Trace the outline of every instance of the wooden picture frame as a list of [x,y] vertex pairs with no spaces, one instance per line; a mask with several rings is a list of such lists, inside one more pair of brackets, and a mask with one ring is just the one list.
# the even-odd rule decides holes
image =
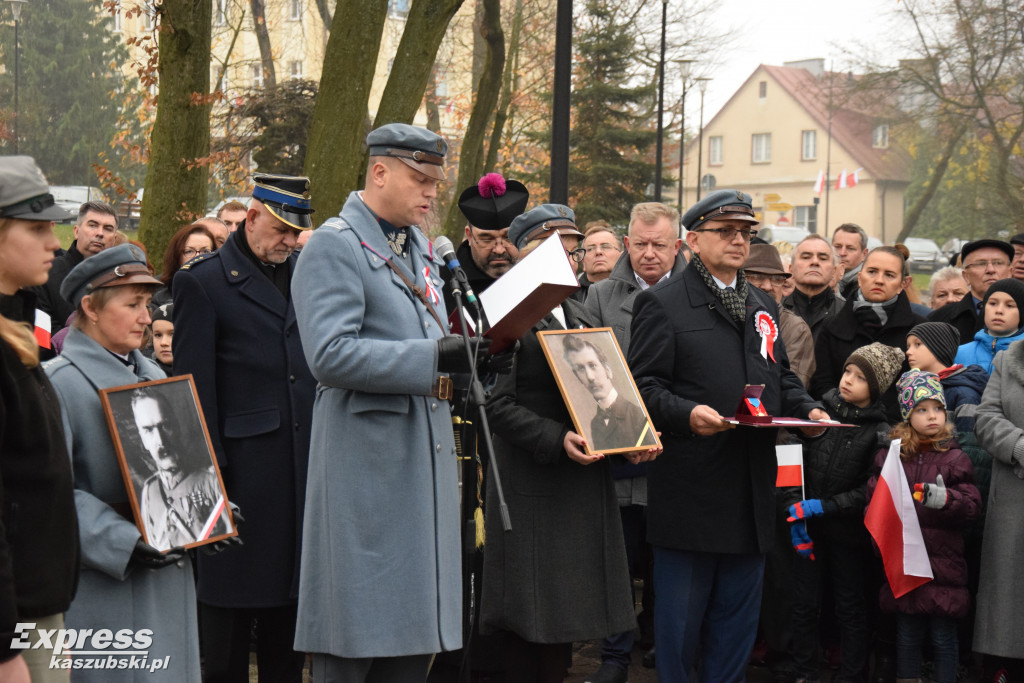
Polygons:
[[193,548],[237,535],[237,531],[192,376],[185,375],[100,390],[100,397],[126,487],[134,519],[144,541],[162,551],[177,547]]
[[[662,446],[611,327],[602,328],[540,331],[536,334],[573,421],[576,431],[585,438],[587,454],[601,453],[606,454],[634,452]],[[605,400],[613,390],[615,394],[603,418],[598,417],[599,400]],[[574,355],[578,373],[569,361]]]

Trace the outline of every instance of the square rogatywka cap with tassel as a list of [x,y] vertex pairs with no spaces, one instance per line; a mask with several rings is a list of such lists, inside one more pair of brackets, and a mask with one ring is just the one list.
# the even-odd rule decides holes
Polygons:
[[484,230],[502,230],[509,227],[514,219],[524,212],[529,201],[529,190],[519,181],[506,179],[498,173],[488,173],[482,177],[478,183],[469,187],[461,193],[457,205],[471,226]]
[[371,131],[366,138],[369,156],[387,156],[396,158],[412,168],[437,180],[444,180],[446,176],[444,168],[445,156],[449,146],[441,136],[427,129],[402,123],[390,123]]

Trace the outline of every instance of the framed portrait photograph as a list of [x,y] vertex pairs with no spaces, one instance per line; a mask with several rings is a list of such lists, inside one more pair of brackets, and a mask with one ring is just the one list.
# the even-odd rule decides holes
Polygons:
[[163,551],[176,547],[197,547],[238,534],[191,375],[170,378],[99,390],[100,396],[136,523],[146,543]]
[[586,453],[612,454],[643,450],[662,446],[611,328],[610,327],[578,330],[555,330],[538,332],[538,338],[572,418],[576,431],[586,439]]

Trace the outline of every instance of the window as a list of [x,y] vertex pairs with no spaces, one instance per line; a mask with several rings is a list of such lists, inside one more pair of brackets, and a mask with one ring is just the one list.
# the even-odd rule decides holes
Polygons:
[[767,134],[754,134],[752,137],[752,163],[769,163],[771,160],[771,133]]
[[152,30],[154,27],[155,7],[152,3],[148,2],[144,5],[142,13],[144,20],[144,26],[145,30]]
[[262,65],[250,65],[250,72],[252,87],[258,89],[262,89],[264,86],[264,77]]
[[795,206],[794,223],[795,227],[803,228],[812,233],[816,233],[817,213],[817,206]]
[[801,160],[812,160],[816,159],[816,130],[810,130],[808,131],[802,131],[802,143]]
[[723,136],[711,136],[709,139],[709,145],[708,149],[709,153],[709,165],[721,165],[723,162]]
[[114,32],[118,33],[122,32],[122,24],[121,5],[119,1],[114,4],[113,18],[114,24],[113,28]]
[[874,148],[887,148],[889,145],[889,124],[879,124],[874,130],[872,144]]
[[766,98],[767,85],[766,81],[759,81],[759,98],[762,99]]
[[290,8],[289,17],[292,20],[301,20],[302,16],[302,0],[290,0],[289,7]]
[[226,9],[226,0],[216,0],[215,11],[215,25],[222,26],[227,24]]
[[303,75],[302,70],[302,61],[290,61],[288,64],[288,70],[289,76],[292,80],[296,80],[301,79]]
[[411,0],[388,0],[388,10],[390,15],[400,17],[404,17],[408,15],[410,8]]

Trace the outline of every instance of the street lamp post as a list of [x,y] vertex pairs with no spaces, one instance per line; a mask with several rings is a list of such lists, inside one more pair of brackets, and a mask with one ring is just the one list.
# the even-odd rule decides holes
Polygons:
[[676,59],[675,62],[680,65],[682,74],[682,84],[680,138],[679,165],[678,192],[678,200],[677,205],[680,212],[683,212],[684,190],[685,135],[685,103],[687,86],[692,65],[697,60],[685,59]]
[[696,195],[698,202],[701,197],[702,173],[703,114],[704,102],[704,97],[709,79],[711,78],[697,78],[696,81],[701,95],[700,104],[699,133],[699,146],[698,151],[699,155],[698,162],[698,173]]
[[658,106],[657,121],[656,156],[656,163],[654,197],[654,201],[661,202],[662,198],[663,144],[663,128],[664,94],[666,39],[667,13],[668,0],[662,0],[661,36],[659,66]]
[[19,107],[19,21],[22,7],[28,0],[5,0],[10,3],[14,19],[14,124],[13,128],[14,132],[14,153],[19,154],[19,133],[18,129]]

